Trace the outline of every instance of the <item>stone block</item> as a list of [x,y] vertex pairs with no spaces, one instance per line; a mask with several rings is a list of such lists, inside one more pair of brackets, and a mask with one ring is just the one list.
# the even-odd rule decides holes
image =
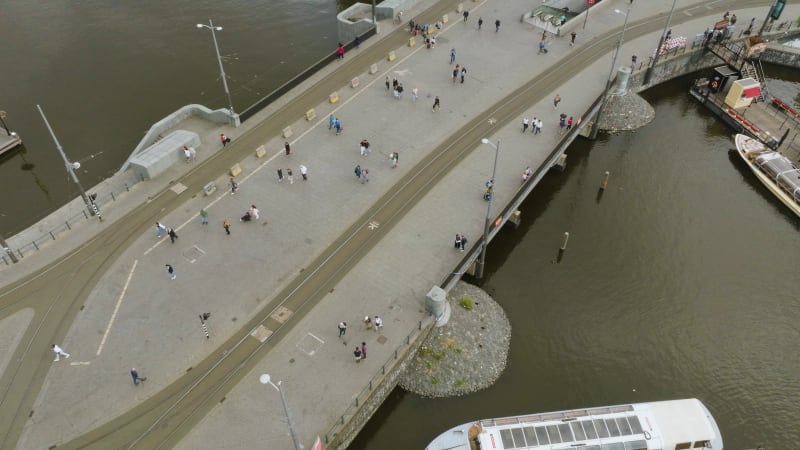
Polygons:
[[449,20],[449,18],[447,14],[444,14],[441,19],[442,23],[447,24]]
[[355,88],[359,86],[359,79],[358,77],[354,77],[351,81],[350,83],[352,88]]
[[314,108],[310,109],[305,113],[305,117],[307,121],[310,121],[316,118],[316,112]]
[[334,92],[329,95],[329,102],[332,104],[338,102],[339,98],[338,92]]
[[377,73],[378,71],[378,65],[376,64],[372,64],[369,69],[369,73],[373,75]]
[[396,55],[394,51],[390,51],[388,54],[387,58],[390,62],[395,60],[396,59]]
[[293,132],[291,126],[286,126],[282,131],[282,137],[285,139],[287,139],[293,135]]
[[230,176],[235,177],[239,175],[242,171],[241,165],[237,164],[233,166],[232,166],[229,171]]
[[463,13],[464,9],[463,3],[462,5],[461,3],[457,5],[456,12],[460,14]]
[[208,196],[214,193],[217,189],[217,188],[214,182],[212,181],[203,186],[203,191],[205,196]]
[[416,41],[414,37],[410,37],[412,38],[409,38],[408,45],[410,47],[414,47],[416,45]]
[[257,158],[261,158],[267,154],[267,151],[264,145],[261,145],[256,149],[255,154]]

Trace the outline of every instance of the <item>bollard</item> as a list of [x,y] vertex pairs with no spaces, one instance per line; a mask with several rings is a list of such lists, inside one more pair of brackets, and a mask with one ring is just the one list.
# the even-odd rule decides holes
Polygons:
[[282,137],[285,139],[287,139],[293,135],[293,132],[291,126],[288,126],[282,130]]
[[229,173],[231,177],[235,177],[241,173],[242,171],[242,169],[240,165],[238,163],[230,168]]
[[264,145],[261,145],[256,149],[255,154],[256,158],[260,158],[264,157],[267,153],[267,151]]
[[370,68],[369,69],[369,73],[373,75],[377,73],[378,71],[378,65],[376,64],[371,64]]
[[210,335],[205,321],[211,316],[211,314],[207,312],[199,315],[199,318],[201,323],[201,327],[204,333],[205,333],[206,339],[210,339]]
[[564,239],[562,244],[560,248],[562,251],[566,250],[567,245],[569,237],[569,232],[565,232],[564,235]]
[[414,47],[416,45],[416,41],[414,37],[410,37],[408,43],[408,47]]
[[313,109],[309,109],[305,114],[305,117],[307,121],[310,121],[316,118],[316,112],[314,108],[311,108]]
[[601,183],[600,188],[602,190],[606,189],[608,182],[610,174],[610,172],[606,170],[604,179]]
[[354,77],[351,81],[350,83],[352,88],[355,88],[359,86],[359,79],[358,77]]
[[339,96],[337,92],[334,92],[329,95],[329,101],[332,105],[333,104],[339,101]]
[[395,60],[396,59],[396,55],[394,51],[391,51],[388,53],[387,60],[390,61],[390,62]]

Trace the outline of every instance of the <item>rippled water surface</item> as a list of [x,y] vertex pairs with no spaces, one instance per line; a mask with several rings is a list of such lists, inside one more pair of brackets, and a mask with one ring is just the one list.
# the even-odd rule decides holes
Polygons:
[[[508,368],[495,387],[460,399],[430,400],[396,390],[351,448],[356,449],[422,448],[435,436],[454,425],[480,418],[695,396],[705,402],[720,425],[727,448],[792,449],[800,442],[800,365],[796,347],[800,338],[800,284],[796,275],[800,251],[800,220],[775,199],[731,152],[731,132],[686,95],[687,79],[681,79],[645,94],[656,108],[656,121],[637,132],[607,137],[593,143],[579,141],[569,150],[568,171],[550,175],[523,207],[523,225],[517,230],[505,230],[489,249],[489,274],[483,286],[506,310],[514,327]],[[770,83],[771,92],[790,102],[800,89],[800,76],[768,66],[767,74],[789,79]],[[569,247],[560,264],[554,264],[564,231],[570,231]],[[612,173],[607,191],[598,198],[598,186],[606,169]]]

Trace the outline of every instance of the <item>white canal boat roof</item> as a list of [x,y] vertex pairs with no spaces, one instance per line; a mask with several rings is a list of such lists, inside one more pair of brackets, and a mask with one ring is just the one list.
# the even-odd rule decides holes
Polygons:
[[445,432],[434,440],[426,449],[435,450],[577,449],[584,450],[663,450],[703,448],[722,450],[722,438],[712,415],[698,399],[686,399],[574,410],[485,420],[461,425]]

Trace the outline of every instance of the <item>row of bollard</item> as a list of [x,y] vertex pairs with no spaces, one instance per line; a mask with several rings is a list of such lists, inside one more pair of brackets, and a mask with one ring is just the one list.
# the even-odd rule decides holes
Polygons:
[[[559,249],[557,259],[551,262],[557,264],[561,262],[564,254],[566,250],[570,235],[569,232],[564,232],[562,243]],[[598,202],[601,198],[603,193],[607,187],[611,172],[607,171],[604,173],[604,177],[600,184],[597,197]]]

